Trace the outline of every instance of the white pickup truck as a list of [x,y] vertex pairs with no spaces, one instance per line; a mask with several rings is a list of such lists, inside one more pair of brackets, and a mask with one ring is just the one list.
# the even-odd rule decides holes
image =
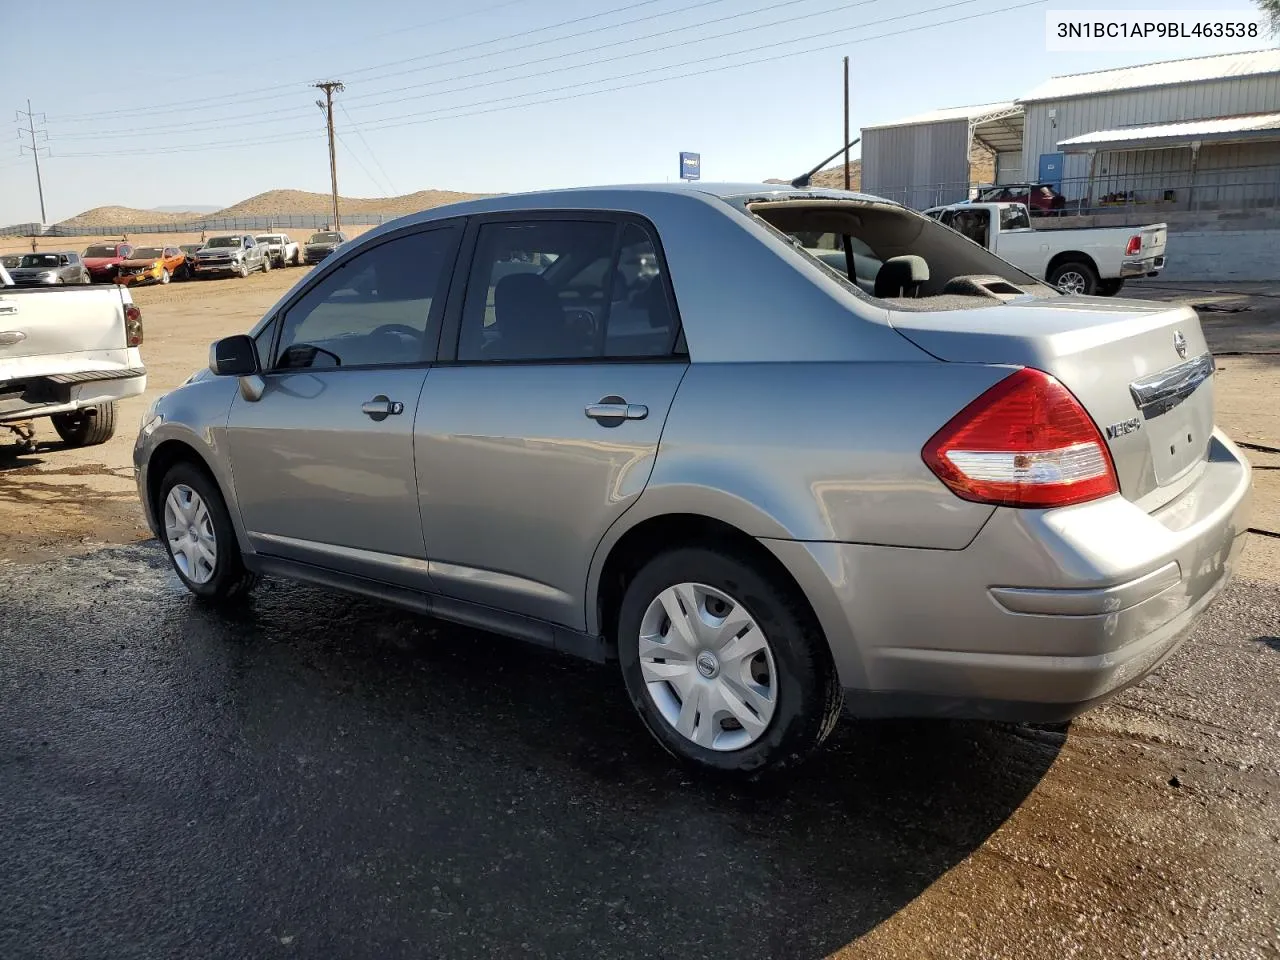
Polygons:
[[16,434],[21,448],[34,449],[34,419],[48,417],[67,446],[79,447],[105,443],[115,433],[117,400],[145,392],[146,372],[139,349],[143,339],[142,315],[125,285],[83,286],[15,287],[7,271],[0,265],[0,430]]
[[280,233],[258,234],[255,239],[259,245],[265,246],[274,266],[279,267],[301,265],[302,259],[300,245],[286,234]]
[[966,203],[931,208],[923,211],[1014,265],[1068,293],[1111,296],[1119,292],[1126,278],[1156,277],[1164,267],[1167,230],[1165,223],[1136,227],[1033,229],[1026,206],[1019,203]]

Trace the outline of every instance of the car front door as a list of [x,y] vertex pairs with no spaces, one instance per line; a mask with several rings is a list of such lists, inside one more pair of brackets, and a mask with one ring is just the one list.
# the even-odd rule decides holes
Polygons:
[[445,326],[440,363],[427,378],[414,430],[419,494],[433,589],[449,596],[581,630],[584,624],[584,593],[591,557],[607,528],[641,495],[651,473],[663,425],[688,362],[682,348],[676,307],[653,227],[637,219],[566,214],[519,218],[497,217],[472,224],[463,248],[471,252],[467,287],[461,307]]
[[259,552],[404,586],[426,588],[426,563],[414,476],[413,429],[419,395],[437,346],[440,322],[462,228],[457,221],[404,230],[334,260],[272,319],[278,329],[258,341],[271,346],[263,360],[265,388],[255,400],[238,393],[229,414],[228,437],[237,498],[249,539]]

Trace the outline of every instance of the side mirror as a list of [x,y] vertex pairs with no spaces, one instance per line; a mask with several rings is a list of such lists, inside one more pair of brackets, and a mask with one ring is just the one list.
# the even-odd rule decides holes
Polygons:
[[241,334],[224,338],[214,342],[210,349],[209,369],[216,375],[242,377],[251,376],[260,373],[260,365],[253,339],[247,335]]

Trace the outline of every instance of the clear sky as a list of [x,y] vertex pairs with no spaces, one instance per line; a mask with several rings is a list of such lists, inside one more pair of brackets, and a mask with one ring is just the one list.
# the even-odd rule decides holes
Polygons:
[[[1098,0],[676,0],[474,0],[470,4],[403,0],[242,3],[127,4],[65,0],[13,30],[17,0],[0,0],[0,105],[10,116],[0,142],[0,224],[40,219],[31,157],[19,157],[15,109],[43,111],[51,157],[42,162],[48,218],[52,223],[94,206],[227,205],[274,187],[328,191],[328,158],[314,81],[338,78],[339,182],[343,195],[374,197],[432,188],[490,192],[675,178],[678,150],[701,152],[704,180],[754,180],[800,173],[841,146],[841,56],[851,57],[853,129],[939,107],[1014,99],[1050,76],[1206,53],[1267,47],[1269,41],[1117,53],[1046,53],[1045,12],[1049,9],[1117,9]],[[1244,0],[1128,0],[1125,9],[1253,8]]]

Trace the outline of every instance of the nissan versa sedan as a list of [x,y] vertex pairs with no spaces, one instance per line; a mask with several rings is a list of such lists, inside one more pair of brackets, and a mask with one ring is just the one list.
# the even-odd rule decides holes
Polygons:
[[312,581],[600,661],[615,661],[639,717],[665,749],[702,769],[751,776],[789,766],[822,744],[845,703],[854,714],[1061,721],[1088,709],[1161,665],[1228,580],[1246,531],[1251,478],[1248,462],[1214,424],[1214,365],[1195,312],[1185,306],[1063,295],[923,215],[873,196],[784,185],[679,185],[588,189],[483,199],[404,217],[360,236],[295,285],[250,332],[214,343],[209,366],[148,410],[134,451],[138,486],[148,519],[189,591],[211,601],[232,601],[263,575]]

